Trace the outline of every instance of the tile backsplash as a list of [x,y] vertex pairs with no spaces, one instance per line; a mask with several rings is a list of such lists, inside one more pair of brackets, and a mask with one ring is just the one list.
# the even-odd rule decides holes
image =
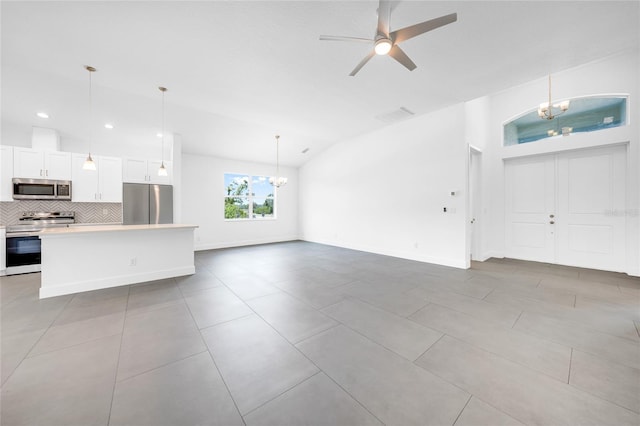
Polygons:
[[17,223],[20,216],[24,211],[75,211],[77,223],[122,223],[122,203],[81,203],[66,201],[52,201],[38,200],[28,201],[24,201],[4,202],[0,202],[0,225],[8,225]]

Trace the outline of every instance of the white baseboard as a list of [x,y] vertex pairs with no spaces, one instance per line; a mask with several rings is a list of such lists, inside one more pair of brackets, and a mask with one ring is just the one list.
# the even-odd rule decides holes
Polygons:
[[455,259],[433,256],[429,256],[424,254],[401,250],[395,250],[382,247],[343,243],[327,240],[303,238],[303,241],[305,241],[333,246],[372,253],[388,256],[428,263],[446,266],[462,269],[466,269],[466,259]]
[[245,240],[241,240],[221,242],[196,242],[194,250],[199,251],[219,249],[237,247],[284,242],[300,240],[297,235],[295,236],[286,236],[278,238],[269,238]]

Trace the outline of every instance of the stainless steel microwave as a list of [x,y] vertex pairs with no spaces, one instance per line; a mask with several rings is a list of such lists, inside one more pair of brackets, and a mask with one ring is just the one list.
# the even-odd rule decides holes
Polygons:
[[71,200],[71,181],[61,180],[27,179],[23,178],[12,178],[13,188],[13,199],[20,200]]

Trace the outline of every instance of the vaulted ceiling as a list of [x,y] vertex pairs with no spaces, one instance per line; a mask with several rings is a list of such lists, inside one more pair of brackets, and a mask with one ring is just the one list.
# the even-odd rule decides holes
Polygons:
[[[281,162],[297,167],[331,144],[389,125],[376,117],[405,108],[417,115],[489,94],[624,50],[639,48],[640,11],[638,1],[493,1],[401,1],[392,3],[391,30],[455,12],[459,21],[402,43],[403,49],[418,66],[412,73],[388,57],[374,57],[354,78],[347,75],[371,48],[365,44],[319,41],[320,34],[373,38],[377,20],[378,1],[230,1],[1,2],[1,72],[3,143],[10,144],[4,129],[29,128],[34,125],[58,129],[63,138],[82,140],[88,137],[88,76],[82,65],[89,64],[99,69],[93,77],[96,144],[140,145],[159,150],[156,135],[161,125],[161,96],[157,86],[166,86],[166,129],[182,135],[183,152],[270,163],[274,153],[274,134],[281,134]],[[34,112],[45,108],[51,117],[46,122],[36,117]],[[108,120],[116,126],[109,132],[99,126]]]

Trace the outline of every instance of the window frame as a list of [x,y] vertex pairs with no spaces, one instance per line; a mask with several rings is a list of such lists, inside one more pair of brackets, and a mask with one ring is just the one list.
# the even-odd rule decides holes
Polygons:
[[[256,198],[262,199],[262,197],[256,197],[255,193],[253,190],[253,182],[255,178],[265,177],[268,183],[271,176],[267,175],[232,172],[223,172],[223,220],[226,222],[262,221],[268,221],[277,220],[277,187],[272,186],[273,189],[271,197],[268,196],[264,197],[265,201],[269,199],[273,199],[273,211],[272,216],[265,217],[257,216],[253,213],[253,205]],[[226,207],[226,198],[242,198],[247,200],[248,208],[248,217],[244,218],[229,218],[225,217],[224,205]],[[227,188],[225,184],[227,175],[234,175],[248,178],[248,182],[247,195],[231,196],[226,194]]]

